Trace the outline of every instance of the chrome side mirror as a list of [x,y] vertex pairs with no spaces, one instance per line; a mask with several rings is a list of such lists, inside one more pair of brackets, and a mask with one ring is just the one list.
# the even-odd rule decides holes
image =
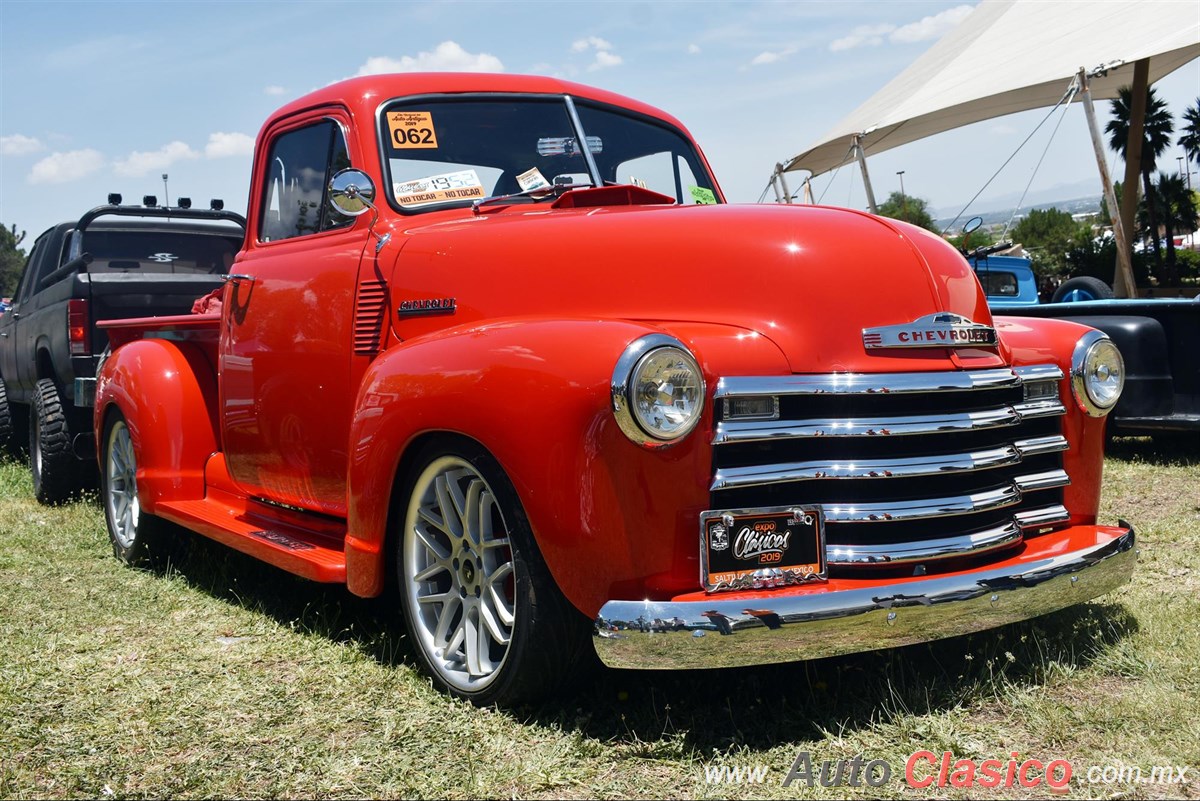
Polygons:
[[329,200],[334,209],[347,216],[357,217],[374,208],[373,201],[375,193],[374,184],[367,174],[357,169],[347,168],[336,173],[329,181]]
[[376,254],[391,240],[391,234],[380,235],[374,228],[379,216],[378,208],[374,205],[375,189],[373,182],[367,174],[360,170],[352,168],[346,168],[333,175],[328,184],[329,202],[335,210],[349,217],[358,217],[370,210],[375,212],[368,229],[377,239]]

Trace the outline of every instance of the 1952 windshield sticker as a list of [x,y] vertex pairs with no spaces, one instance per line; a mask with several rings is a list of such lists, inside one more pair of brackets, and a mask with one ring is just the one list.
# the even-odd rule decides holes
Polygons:
[[393,189],[396,200],[401,205],[411,206],[484,197],[483,187],[475,170],[463,170],[456,172],[422,178],[394,184]]
[[393,148],[401,149],[434,149],[438,147],[436,132],[430,112],[407,111],[397,111],[386,114]]

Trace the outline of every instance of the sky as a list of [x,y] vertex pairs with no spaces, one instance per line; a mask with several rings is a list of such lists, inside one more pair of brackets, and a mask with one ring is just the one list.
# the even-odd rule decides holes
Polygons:
[[[44,229],[103,203],[110,191],[136,203],[144,194],[164,195],[162,174],[167,172],[171,202],[182,194],[199,206],[218,196],[235,212],[246,208],[254,136],[269,113],[284,103],[336,80],[374,72],[445,70],[546,74],[605,88],[660,107],[680,119],[698,139],[729,201],[757,202],[776,163],[805,150],[969,14],[974,3],[890,0],[794,0],[790,2],[555,1],[551,2],[321,2],[314,0],[87,2],[0,0],[0,224],[29,232],[26,247]],[[902,169],[905,193],[954,212],[972,198],[1047,113],[1043,109],[982,122],[873,156],[868,160],[878,200],[898,189]],[[1082,107],[1074,105],[1051,140],[1047,124],[982,194],[973,211],[1008,203],[1032,181],[1031,191],[1070,198],[1101,191]],[[826,204],[862,208],[866,201],[857,169],[846,169],[813,180],[817,197]],[[1200,95],[1200,59],[1155,84],[1177,119]],[[1160,166],[1177,170],[1175,147]],[[1103,125],[1109,103],[1098,104]]]

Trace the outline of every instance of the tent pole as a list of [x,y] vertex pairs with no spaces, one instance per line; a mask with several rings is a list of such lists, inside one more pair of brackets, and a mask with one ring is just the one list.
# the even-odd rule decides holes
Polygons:
[[1084,108],[1101,177],[1102,184],[1117,245],[1117,262],[1114,283],[1114,294],[1118,297],[1134,298],[1138,296],[1133,277],[1128,240],[1119,213],[1115,193],[1107,168],[1104,145],[1099,130],[1085,69],[1081,68],[1078,75]]
[[1135,230],[1136,213],[1141,186],[1141,165],[1144,140],[1144,124],[1148,86],[1149,59],[1143,59],[1135,62],[1131,87],[1129,127],[1125,153],[1125,166],[1121,198],[1120,217],[1127,239],[1131,244]]
[[853,138],[853,144],[860,166],[863,178],[863,181],[868,203],[869,210],[873,215],[878,213],[877,207],[870,179],[866,162],[865,152],[861,144],[861,136],[856,134]]
[[776,189],[777,195],[782,189],[782,197],[779,201],[786,204],[791,204],[792,200],[790,192],[787,184],[782,163],[777,163],[776,168],[776,175],[779,180],[779,188]]
[[778,185],[780,164],[777,164],[775,169],[772,173],[771,177],[769,181],[769,185],[774,192],[775,196],[775,202],[778,204],[784,202]]

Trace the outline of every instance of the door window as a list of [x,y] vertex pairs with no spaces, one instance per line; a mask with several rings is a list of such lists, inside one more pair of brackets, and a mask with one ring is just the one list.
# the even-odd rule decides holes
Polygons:
[[344,227],[352,224],[354,218],[346,216],[332,208],[327,201],[327,184],[333,173],[350,165],[344,136],[339,125],[332,120],[326,119],[314,125],[284,133],[276,138],[272,144],[268,160],[259,236],[265,242],[281,240]]

